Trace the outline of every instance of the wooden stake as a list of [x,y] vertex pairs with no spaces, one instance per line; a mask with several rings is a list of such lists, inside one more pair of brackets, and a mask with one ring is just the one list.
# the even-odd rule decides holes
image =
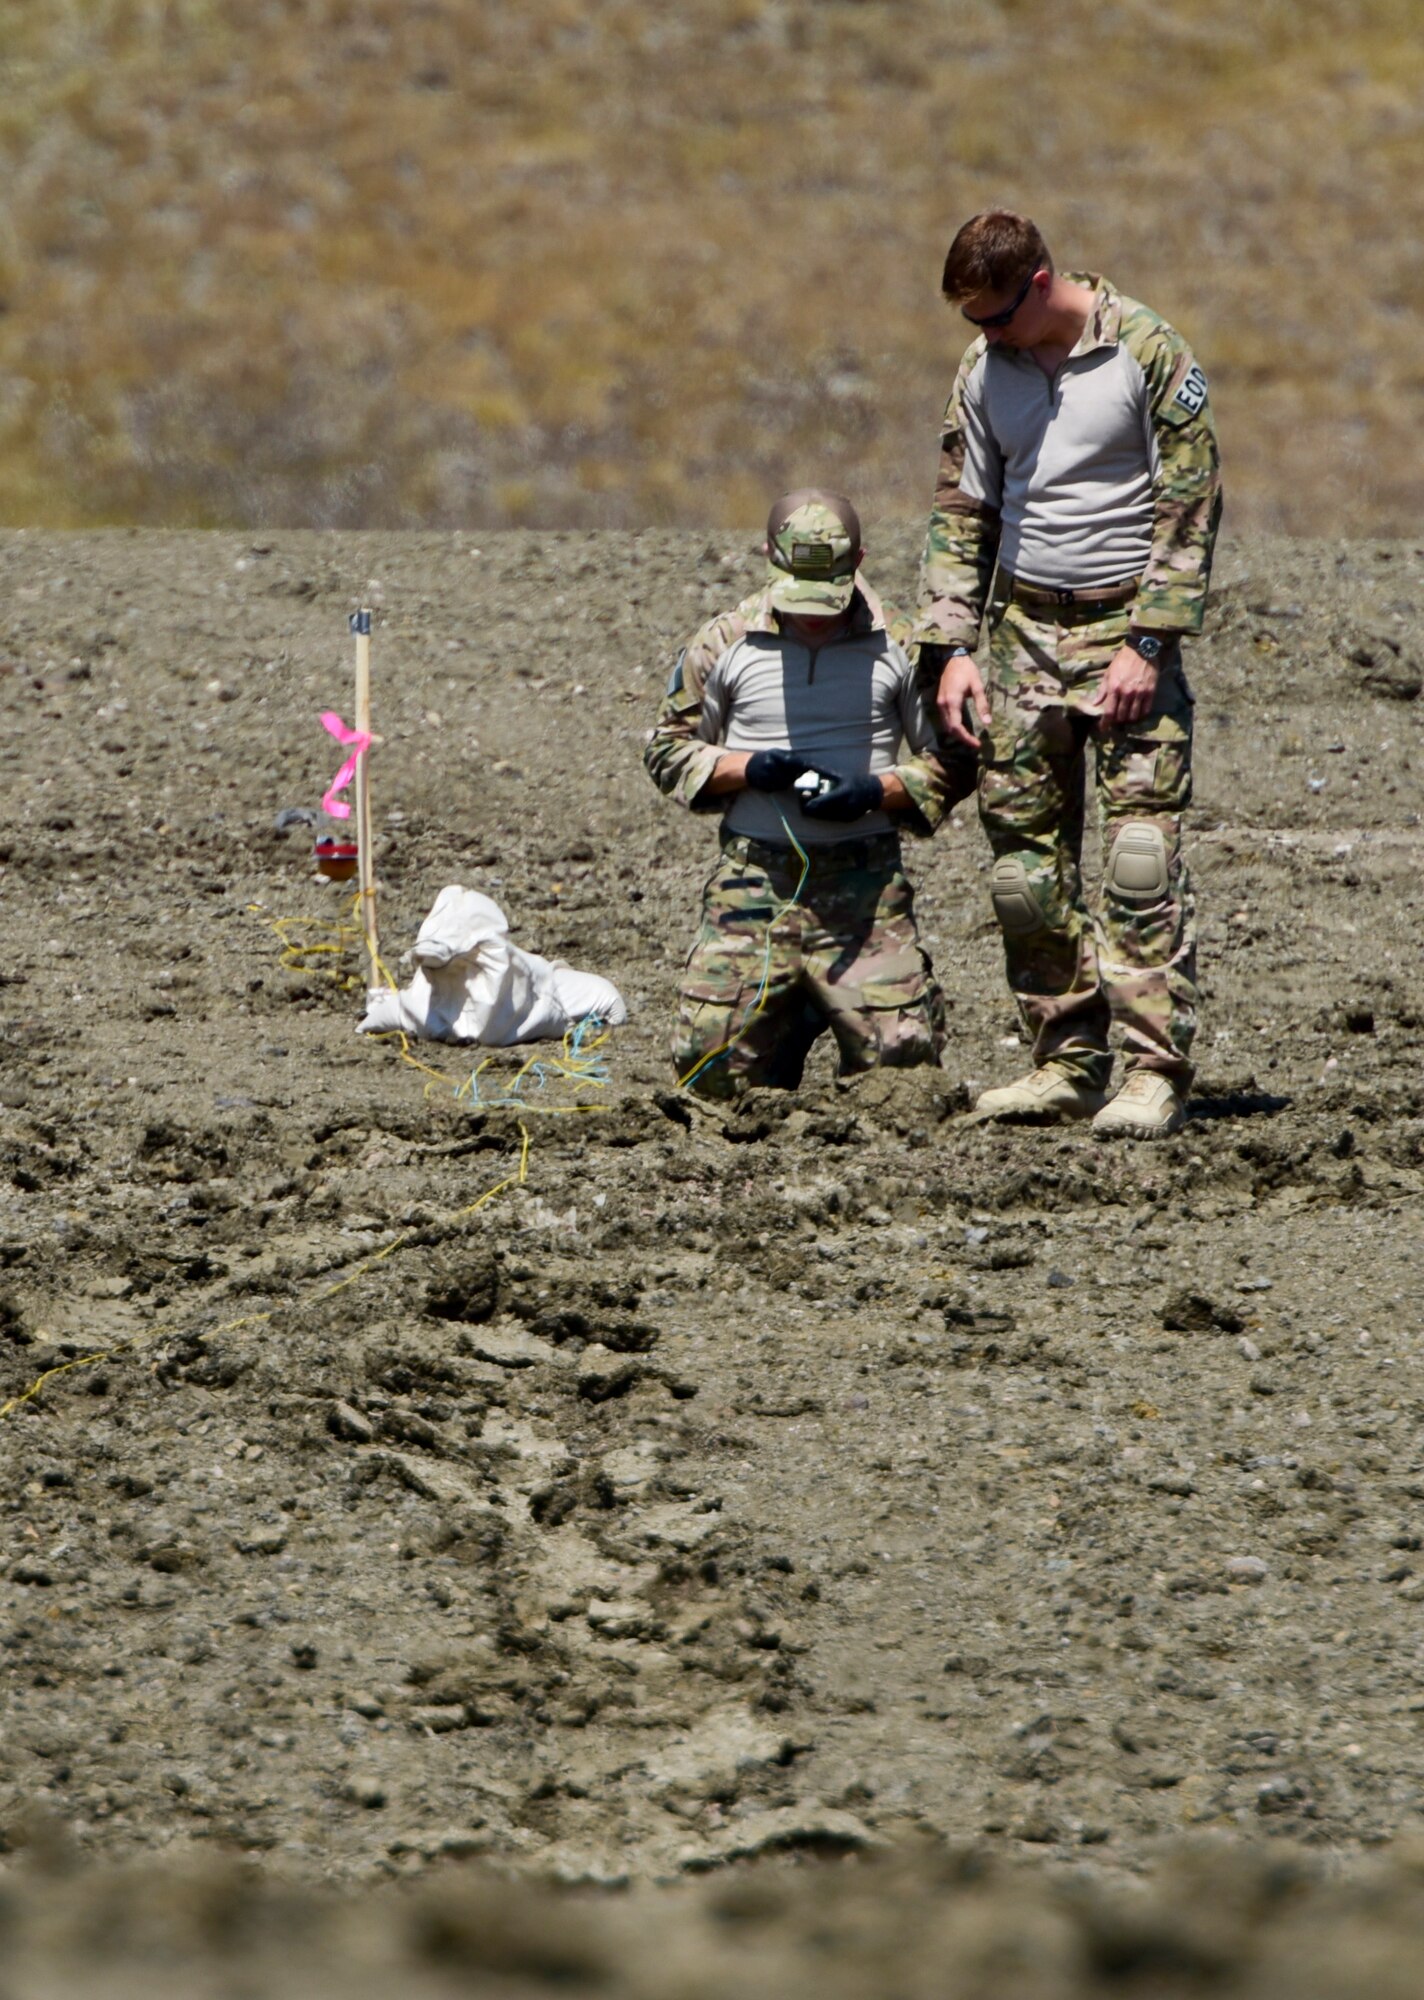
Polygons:
[[[355,798],[360,912],[368,964],[368,988],[375,989],[380,982],[376,898],[370,800],[370,749],[359,759],[355,781]],[[372,627],[372,612],[367,608],[352,614],[349,621],[356,645],[354,728],[364,734],[371,734],[370,638]]]

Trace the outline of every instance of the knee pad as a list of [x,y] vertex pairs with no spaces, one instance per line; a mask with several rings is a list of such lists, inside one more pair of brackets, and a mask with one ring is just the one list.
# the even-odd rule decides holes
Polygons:
[[1166,841],[1160,827],[1145,821],[1128,821],[1121,824],[1111,842],[1104,874],[1107,890],[1119,900],[1131,904],[1147,904],[1160,901],[1168,894],[1169,868]]
[[990,878],[990,894],[996,916],[1002,931],[1008,936],[1023,936],[1045,927],[1045,915],[1032,887],[1024,861],[1018,855],[1004,855],[995,862]]

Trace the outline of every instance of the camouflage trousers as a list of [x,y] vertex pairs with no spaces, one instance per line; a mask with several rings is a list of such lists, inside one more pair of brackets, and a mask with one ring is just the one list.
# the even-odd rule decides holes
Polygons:
[[[1127,1065],[1158,1070],[1186,1089],[1197,1010],[1195,906],[1180,841],[1181,816],[1191,796],[1192,701],[1175,642],[1164,651],[1156,701],[1150,714],[1125,727],[1104,728],[1096,713],[1105,669],[1130,628],[1128,609],[1038,611],[1010,601],[999,615],[991,640],[992,723],[981,744],[980,813],[994,856],[990,891],[1003,937],[1008,977],[1038,1065],[1055,1060],[1104,1085],[1110,1068],[1109,1028],[1118,1024]],[[1102,881],[1092,910],[1085,905],[1080,869],[1085,810],[1085,758],[1091,742],[1102,840]]]
[[811,869],[794,904],[802,864],[794,849],[724,836],[722,858],[705,886],[701,929],[689,955],[680,989],[673,1055],[678,1078],[708,1097],[733,1098],[755,1083],[795,1089],[812,1043],[828,1026],[839,1048],[840,1074],[937,1063],[944,1040],[944,1003],[916,931],[912,888],[901,867],[898,837],[891,834],[810,849]]

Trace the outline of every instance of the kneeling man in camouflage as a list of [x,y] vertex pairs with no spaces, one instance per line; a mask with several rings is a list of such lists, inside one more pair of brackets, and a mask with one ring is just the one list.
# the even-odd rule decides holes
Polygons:
[[762,590],[702,627],[679,656],[644,761],[659,788],[695,811],[720,813],[721,856],[704,890],[702,924],[683,973],[673,1054],[679,1080],[708,1097],[732,1098],[753,1084],[796,1088],[810,1047],[827,1026],[837,1042],[841,1073],[938,1063],[944,1036],[942,999],[915,927],[912,890],[901,866],[900,829],[928,836],[955,799],[950,774],[936,753],[936,731],[895,624],[858,571],[863,551],[858,515],[846,499],[809,488],[781,496],[770,512],[767,531],[768,578]]

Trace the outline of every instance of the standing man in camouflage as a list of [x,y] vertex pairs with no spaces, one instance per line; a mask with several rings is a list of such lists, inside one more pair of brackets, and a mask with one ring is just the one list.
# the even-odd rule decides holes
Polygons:
[[[1219,460],[1205,377],[1182,336],[1156,314],[1093,274],[1059,274],[1036,226],[1024,216],[993,210],[965,223],[947,253],[942,290],[979,335],[964,354],[946,413],[917,630],[922,670],[949,738],[980,748],[980,814],[994,853],[990,893],[1003,936],[1008,977],[1033,1047],[1034,1071],[979,1098],[981,1116],[1035,1122],[1090,1118],[1098,1135],[1157,1139],[1183,1123],[1197,1005],[1194,904],[1179,833],[1191,786],[1192,698],[1182,672],[1180,639],[1201,629],[1220,506]],[[1103,881],[1096,910],[1086,910],[1080,884],[1085,749],[1092,742],[1103,835]],[[1111,1022],[1121,1029],[1126,1079],[1109,1097]],[[992,706],[973,656],[989,610]]]
[[701,628],[678,658],[644,761],[658,788],[694,810],[721,813],[721,858],[704,890],[702,925],[682,978],[673,1053],[679,1081],[710,1097],[732,1098],[754,1083],[795,1088],[812,1042],[828,1026],[838,1046],[841,1073],[937,1063],[943,1042],[943,1002],[915,927],[912,889],[901,867],[900,828],[928,836],[953,801],[911,661],[858,568],[864,549],[856,509],[839,496],[808,489],[785,494],[772,506],[767,529],[768,578],[762,590]]

